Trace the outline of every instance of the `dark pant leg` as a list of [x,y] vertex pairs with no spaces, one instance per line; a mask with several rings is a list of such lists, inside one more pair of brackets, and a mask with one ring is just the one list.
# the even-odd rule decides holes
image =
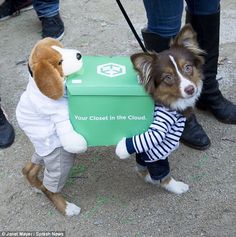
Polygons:
[[203,67],[204,77],[204,83],[202,93],[202,95],[206,95],[211,94],[218,93],[219,87],[218,82],[216,79],[218,65],[219,49],[219,42],[220,28],[219,30],[220,22],[220,0],[211,0],[211,3],[209,5],[209,1],[199,0],[186,0],[187,4],[187,22],[191,23],[193,27],[197,34],[199,46],[207,52],[205,56],[205,63]]
[[150,176],[153,180],[161,180],[167,176],[170,172],[169,161],[168,163],[168,158],[164,159],[166,160],[160,160],[153,162],[147,162],[147,168],[149,172]]
[[167,157],[165,160],[159,160],[152,162],[148,162],[146,161],[150,161],[148,157],[145,153],[139,153],[141,154],[136,154],[136,163],[141,166],[143,167],[147,167],[149,173],[151,178],[154,180],[160,180],[164,178],[170,173],[170,169],[168,159]]
[[219,12],[220,2],[220,0],[212,0],[208,1],[204,0],[186,0],[187,6],[188,11],[192,14],[195,15],[209,15],[214,14]]
[[170,37],[175,35],[179,32],[181,25],[181,20],[183,9],[183,0],[143,0],[146,12],[147,18],[147,31],[155,33],[163,37]]
[[136,163],[140,165],[141,166],[142,166],[146,167],[146,163],[143,157],[143,154],[141,153],[137,154],[136,155]]
[[36,12],[39,18],[42,17],[51,17],[57,15],[57,14],[59,11],[59,0],[33,0],[33,5]]

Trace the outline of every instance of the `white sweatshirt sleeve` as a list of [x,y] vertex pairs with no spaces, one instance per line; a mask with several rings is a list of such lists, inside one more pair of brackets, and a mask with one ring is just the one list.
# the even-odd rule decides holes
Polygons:
[[62,98],[58,100],[52,100],[48,98],[47,97],[47,101],[46,98],[44,102],[40,107],[40,111],[41,110],[43,114],[47,114],[53,122],[55,125],[57,134],[60,140],[62,145],[66,151],[73,153],[78,153],[85,152],[87,149],[87,143],[83,136],[75,132],[70,122],[69,117],[68,107],[68,103],[66,98]]

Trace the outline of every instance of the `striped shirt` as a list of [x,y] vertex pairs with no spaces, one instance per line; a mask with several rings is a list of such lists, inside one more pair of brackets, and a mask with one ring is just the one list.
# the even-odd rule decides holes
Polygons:
[[135,152],[138,153],[144,153],[144,157],[146,162],[152,162],[158,160],[162,160],[166,158],[172,151],[178,148],[180,138],[184,129],[186,118],[181,114],[176,111],[167,108],[161,105],[156,104],[154,110],[154,120],[147,131],[141,134],[126,139],[126,144],[128,152],[131,154]]

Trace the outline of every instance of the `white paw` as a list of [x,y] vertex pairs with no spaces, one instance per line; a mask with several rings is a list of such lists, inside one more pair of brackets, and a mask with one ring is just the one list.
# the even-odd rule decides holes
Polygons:
[[81,208],[72,203],[66,202],[66,208],[65,212],[66,216],[72,216],[79,215]]
[[117,156],[121,159],[126,159],[130,157],[130,155],[127,150],[126,145],[126,138],[122,138],[119,142],[116,147],[116,150],[115,151]]
[[187,192],[189,190],[189,186],[186,184],[182,182],[174,180],[175,179],[171,178],[170,182],[166,184],[165,184],[161,186],[167,190],[167,191],[177,194],[181,194]]
[[82,153],[86,151],[87,149],[87,143],[85,139],[82,135],[79,134],[74,131],[71,132],[60,137],[61,142],[64,149],[69,152],[72,153]]

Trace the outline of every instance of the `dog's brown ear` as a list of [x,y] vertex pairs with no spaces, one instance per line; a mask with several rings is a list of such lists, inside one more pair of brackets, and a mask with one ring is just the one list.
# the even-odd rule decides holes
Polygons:
[[140,81],[142,85],[147,85],[150,80],[151,76],[152,65],[156,58],[157,58],[157,54],[155,53],[136,53],[138,54],[134,54],[131,56],[131,60],[133,64],[134,68],[138,73],[140,77]]
[[204,59],[203,55],[207,54],[206,53],[204,50],[200,49],[197,40],[197,35],[190,24],[186,24],[181,30],[172,42],[171,41],[170,47],[181,46],[185,47],[186,48],[194,54],[195,58],[195,64],[198,66],[200,66],[204,64]]
[[64,94],[64,79],[60,74],[58,70],[51,64],[47,61],[46,60],[42,60],[38,63],[33,63],[35,64],[31,65],[34,79],[40,91],[46,96],[52,99],[56,100],[63,96]]
[[177,35],[172,42],[173,45],[178,45],[186,46],[193,46],[198,47],[197,38],[197,36],[195,32],[190,24],[186,24],[180,31]]
[[172,41],[170,45],[171,47],[176,46],[183,46],[187,48],[197,55],[205,54],[205,51],[199,48],[199,46],[197,40],[197,35],[190,24],[186,24]]

